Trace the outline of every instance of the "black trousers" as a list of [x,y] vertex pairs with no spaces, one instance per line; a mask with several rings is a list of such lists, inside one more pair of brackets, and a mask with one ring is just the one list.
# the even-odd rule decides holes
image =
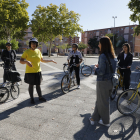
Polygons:
[[75,71],[77,83],[77,85],[80,85],[80,77],[79,73],[80,67],[77,67],[75,66],[70,68],[70,72],[71,74],[74,69]]
[[[4,84],[6,81],[6,73],[7,75],[6,71],[8,70],[5,70],[9,68],[9,66],[5,66],[6,69],[4,69],[3,80]],[[13,65],[12,66],[12,70],[17,71],[16,66],[15,68],[15,64]]]
[[124,76],[123,82],[125,90],[128,89],[129,89],[130,84],[130,80],[131,70],[129,69],[119,69],[122,76]]

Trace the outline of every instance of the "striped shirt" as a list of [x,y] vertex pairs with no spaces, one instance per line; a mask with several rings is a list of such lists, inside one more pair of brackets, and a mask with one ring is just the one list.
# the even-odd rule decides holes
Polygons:
[[68,55],[67,61],[68,59],[69,61],[71,57],[74,56],[74,57],[78,56],[80,60],[81,58],[82,60],[82,57],[81,52],[76,50],[75,54],[74,51],[71,51]]

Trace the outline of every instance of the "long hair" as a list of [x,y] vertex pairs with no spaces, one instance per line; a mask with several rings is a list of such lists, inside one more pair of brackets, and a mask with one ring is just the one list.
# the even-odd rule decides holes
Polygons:
[[102,37],[99,41],[101,43],[101,47],[100,54],[105,53],[105,54],[109,53],[111,57],[111,58],[115,58],[115,54],[113,46],[111,41],[109,37],[107,36]]
[[[122,47],[125,46],[127,47],[128,51],[127,53],[130,53],[131,51],[130,44],[128,43],[124,43],[122,46]],[[123,50],[122,52],[124,52]]]

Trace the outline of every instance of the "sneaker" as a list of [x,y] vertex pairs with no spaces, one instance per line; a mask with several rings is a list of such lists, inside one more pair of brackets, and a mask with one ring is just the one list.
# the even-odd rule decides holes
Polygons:
[[80,89],[81,88],[79,84],[77,88]]
[[40,102],[41,101],[46,102],[46,99],[42,97],[39,97]]
[[111,125],[109,124],[104,124],[102,120],[101,119],[98,123],[105,126],[109,127]]
[[35,103],[34,99],[31,99],[31,104],[35,104]]
[[90,116],[89,120],[92,126],[93,124],[94,126],[94,121],[90,120],[92,119]]

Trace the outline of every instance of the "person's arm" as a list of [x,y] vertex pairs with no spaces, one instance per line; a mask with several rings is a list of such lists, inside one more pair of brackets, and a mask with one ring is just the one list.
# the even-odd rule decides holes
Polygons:
[[22,64],[26,64],[30,67],[32,67],[32,65],[30,61],[28,61],[21,57],[20,62]]
[[69,52],[67,59],[68,64],[70,67],[70,60],[71,54]]
[[99,58],[99,63],[98,68],[95,69],[95,74],[98,75],[104,75],[105,74],[106,66],[106,56],[103,54],[101,54]]
[[127,67],[127,68],[131,68],[133,57],[132,53]]
[[5,52],[4,50],[1,55],[1,60],[5,62],[6,61]]
[[53,60],[45,60],[42,58],[41,57],[41,62],[45,63],[52,62],[57,64],[58,63]]
[[13,49],[14,53],[14,62],[16,62],[17,56],[16,55],[16,51],[14,50]]
[[81,52],[79,55],[79,60],[80,58],[79,64],[76,65],[78,68],[83,60]]

